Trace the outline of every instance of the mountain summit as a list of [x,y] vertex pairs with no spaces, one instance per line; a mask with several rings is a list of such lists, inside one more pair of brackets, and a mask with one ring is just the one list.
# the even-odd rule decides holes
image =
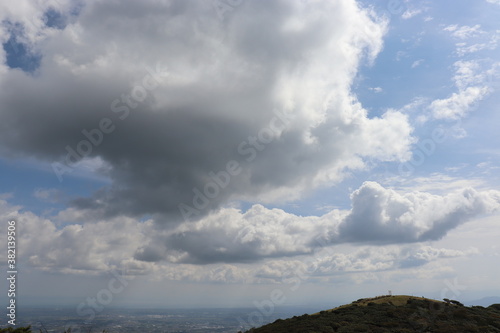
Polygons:
[[446,299],[440,301],[419,297],[401,295],[393,296],[388,295],[371,298],[360,299],[349,304],[310,315],[305,314],[284,320],[279,319],[273,323],[257,328],[251,329],[245,333],[276,333],[285,332],[289,333],[298,332],[302,333],[361,332],[372,332],[376,333],[395,332],[403,333],[422,332],[450,333],[465,332],[476,332],[481,333],[500,332],[500,304],[494,304],[487,307],[477,306],[467,307],[458,301]]

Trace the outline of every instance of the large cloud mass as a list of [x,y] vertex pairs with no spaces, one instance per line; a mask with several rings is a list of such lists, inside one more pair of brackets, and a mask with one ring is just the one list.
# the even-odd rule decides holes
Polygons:
[[[230,200],[263,201],[297,198],[303,191],[341,178],[346,169],[364,168],[364,159],[403,160],[409,157],[411,127],[403,114],[391,110],[378,118],[370,118],[349,90],[359,66],[371,62],[381,48],[386,25],[352,1],[327,1],[307,2],[283,1],[247,1],[222,13],[208,1],[88,1],[78,12],[56,4],[35,8],[26,1],[27,12],[12,12],[4,18],[13,24],[27,25],[26,14],[36,18],[35,24],[17,33],[29,49],[41,56],[40,66],[33,74],[2,66],[0,84],[0,149],[6,154],[35,157],[51,164],[62,181],[71,175],[74,165],[83,159],[97,161],[96,171],[110,178],[112,185],[73,202],[74,207],[93,210],[103,216],[157,214],[162,220],[197,219]],[[47,27],[43,19],[49,9],[67,16],[64,26]],[[4,26],[1,34],[5,43],[15,32]]]

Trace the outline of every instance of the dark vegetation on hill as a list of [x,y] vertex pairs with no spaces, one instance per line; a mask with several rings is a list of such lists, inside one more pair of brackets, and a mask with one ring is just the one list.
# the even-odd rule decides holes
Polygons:
[[0,329],[0,333],[32,333],[31,328],[29,325],[28,327],[12,328],[12,327]]
[[466,307],[459,302],[447,299],[443,302],[424,298],[409,296],[380,296],[375,298],[361,299],[350,304],[315,314],[298,316],[284,320],[279,319],[273,323],[257,328],[251,329],[245,333],[279,333],[283,332],[290,333],[320,333],[343,332],[347,333],[360,332],[372,332],[376,333],[395,332],[403,333],[422,332],[451,333],[464,332],[479,333],[500,332],[500,304],[494,304],[487,307],[478,306]]

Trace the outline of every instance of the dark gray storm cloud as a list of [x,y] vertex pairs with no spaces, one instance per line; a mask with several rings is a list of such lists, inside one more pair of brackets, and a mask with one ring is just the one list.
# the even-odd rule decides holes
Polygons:
[[56,178],[63,182],[74,173],[79,162],[91,160],[98,164],[94,172],[104,174],[112,183],[89,196],[76,199],[71,205],[105,216],[154,214],[164,220],[197,219],[231,200],[268,201],[297,199],[303,190],[342,179],[342,170],[361,168],[365,157],[383,160],[401,160],[409,157],[411,127],[404,115],[391,110],[379,118],[368,119],[366,112],[352,96],[350,86],[358,68],[374,57],[381,48],[385,25],[371,17],[353,1],[306,3],[294,1],[246,1],[224,13],[223,19],[209,1],[154,1],[88,2],[66,26],[47,31],[43,39],[33,41],[31,46],[42,55],[40,66],[33,75],[5,67],[0,82],[0,133],[1,151],[6,156],[34,157],[51,165]]

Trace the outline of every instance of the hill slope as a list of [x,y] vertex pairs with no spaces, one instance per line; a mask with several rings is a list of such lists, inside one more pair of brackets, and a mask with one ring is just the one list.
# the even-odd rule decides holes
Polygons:
[[458,302],[452,301],[443,302],[419,297],[401,295],[399,296],[381,296],[373,298],[361,299],[350,304],[341,306],[333,309],[310,315],[295,316],[286,320],[278,320],[273,323],[257,328],[252,329],[246,332],[258,333],[303,332],[312,333],[351,332],[375,332],[379,333],[390,332],[410,333],[415,332],[437,332],[441,333],[474,332],[482,333],[495,332],[500,332],[500,304],[491,305],[486,308],[478,306],[470,307],[465,307]]

